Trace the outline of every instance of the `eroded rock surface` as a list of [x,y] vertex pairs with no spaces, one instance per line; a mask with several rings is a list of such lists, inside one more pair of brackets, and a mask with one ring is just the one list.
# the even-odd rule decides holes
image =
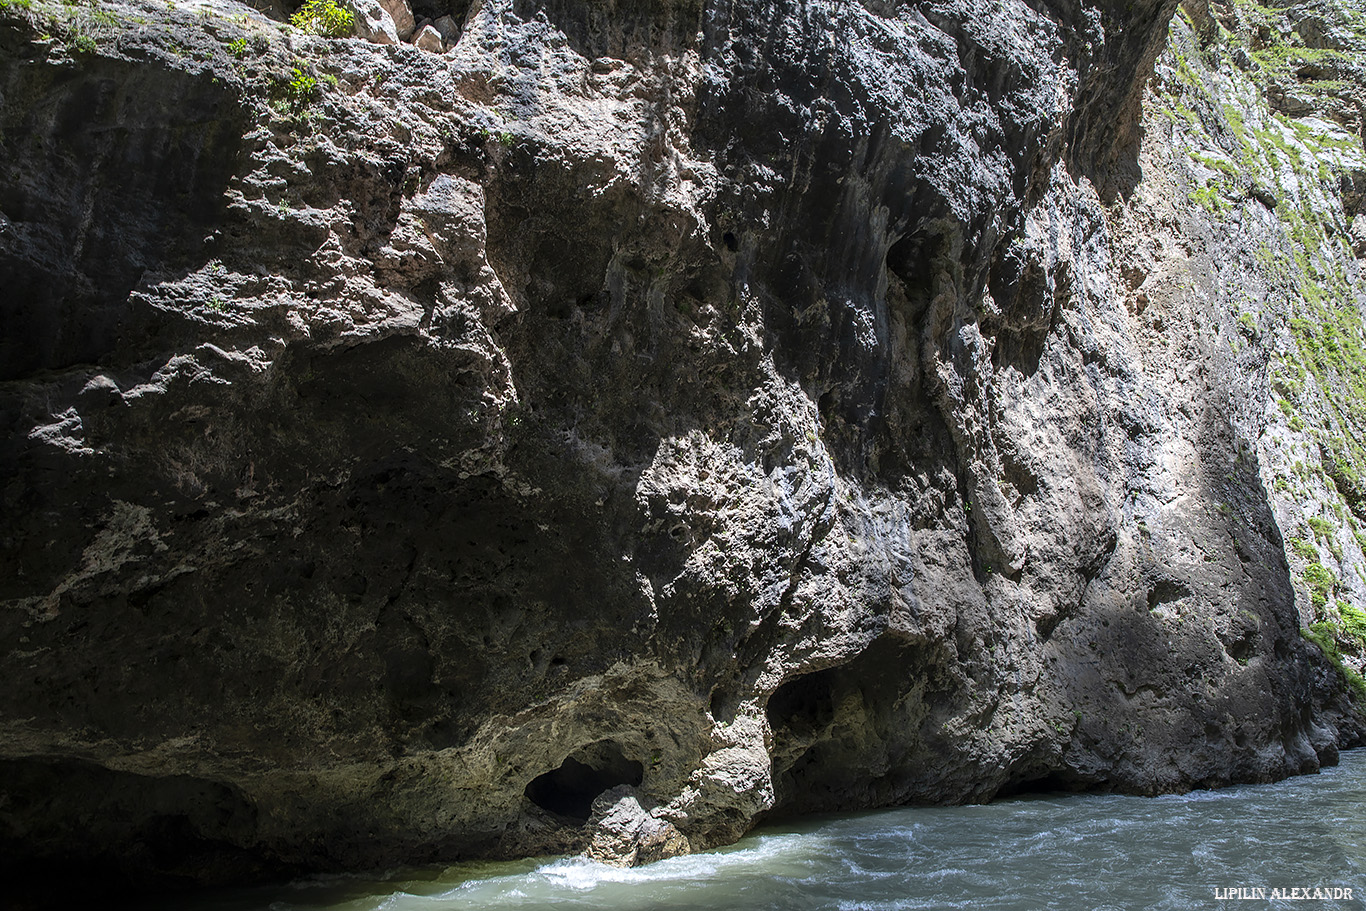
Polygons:
[[[5,285],[0,651],[0,867],[10,879],[80,860],[150,889],[433,859],[580,850],[629,864],[732,841],[767,815],[904,803],[973,801],[1029,787],[1089,787],[1153,793],[1312,772],[1364,733],[1338,671],[1299,632],[1309,598],[1285,522],[1307,497],[1275,489],[1287,465],[1274,426],[1273,334],[1250,330],[1211,297],[1223,265],[1272,274],[1216,233],[1142,99],[1175,9],[1173,0],[973,0],[848,4],[492,0],[410,10],[454,45],[442,55],[407,45],[303,36],[224,0],[199,12],[130,0],[84,30],[42,24],[57,7],[0,13],[1,272]],[[1242,210],[1263,221],[1292,188],[1249,180]],[[1346,254],[1334,312],[1361,305],[1360,263]],[[1351,180],[1318,184],[1339,212],[1361,215]],[[1267,314],[1288,328],[1304,295]],[[1366,603],[1366,586],[1342,584],[1333,597]],[[1270,105],[1252,84],[1242,104]]]

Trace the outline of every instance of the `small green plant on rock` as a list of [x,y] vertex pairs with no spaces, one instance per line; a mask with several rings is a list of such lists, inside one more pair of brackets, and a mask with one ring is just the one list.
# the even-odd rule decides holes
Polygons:
[[291,17],[291,24],[303,31],[334,38],[350,37],[354,32],[354,15],[337,4],[335,0],[308,0]]
[[1336,556],[1340,558],[1340,549],[1336,539],[1337,526],[1331,521],[1322,517],[1313,517],[1308,520],[1308,525],[1312,529],[1315,539],[1326,543]]
[[1213,184],[1197,188],[1188,193],[1189,201],[1200,206],[1208,212],[1217,213],[1226,210],[1228,206],[1218,189]]
[[283,84],[283,90],[284,100],[290,111],[296,114],[304,110],[317,94],[318,88],[317,79],[299,66],[294,66],[291,71],[288,81]]
[[1336,580],[1329,571],[1318,562],[1314,562],[1305,567],[1302,576],[1304,582],[1310,590],[1311,600],[1316,609],[1321,610],[1326,605],[1328,596],[1336,586]]

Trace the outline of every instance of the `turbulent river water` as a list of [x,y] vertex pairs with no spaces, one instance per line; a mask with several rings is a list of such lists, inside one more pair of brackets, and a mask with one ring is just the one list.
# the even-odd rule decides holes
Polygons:
[[728,849],[664,861],[644,868],[620,870],[576,858],[460,865],[438,870],[408,870],[377,878],[346,877],[305,880],[280,888],[220,896],[195,906],[203,911],[448,911],[508,909],[875,909],[1024,909],[1366,908],[1366,749],[1343,754],[1340,766],[1278,783],[1154,798],[1107,795],[1044,795],[1009,799],[982,806],[901,809],[809,820],[798,826],[760,830]]

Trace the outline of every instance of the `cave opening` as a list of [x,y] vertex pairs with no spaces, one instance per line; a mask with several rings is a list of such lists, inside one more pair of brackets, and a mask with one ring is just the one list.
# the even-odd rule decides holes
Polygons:
[[1000,788],[991,799],[998,800],[1022,796],[1053,794],[1079,793],[1093,789],[1096,783],[1067,770],[1046,770],[1017,776]]
[[643,766],[641,762],[627,758],[618,744],[605,740],[584,747],[565,759],[559,767],[536,777],[526,786],[524,794],[533,804],[556,815],[582,822],[590,817],[593,800],[604,792],[619,785],[639,786],[643,780]]
[[944,241],[941,235],[914,232],[899,239],[888,249],[885,260],[886,268],[889,274],[900,280],[904,297],[909,309],[907,316],[910,324],[917,324],[934,295],[937,275],[941,267],[940,261],[944,252]]
[[786,682],[777,688],[767,703],[766,712],[775,737],[797,732],[809,733],[825,728],[834,721],[834,707],[832,685],[836,670],[832,668],[800,676]]
[[944,748],[937,708],[952,699],[951,683],[942,670],[947,661],[940,648],[909,641],[896,634],[885,634],[847,662],[786,679],[770,696],[765,709],[771,730],[774,806],[763,818],[771,821],[806,813],[840,811],[860,806],[881,806],[934,799],[944,785],[935,764]]
[[419,23],[426,19],[434,20],[445,16],[451,16],[459,29],[463,31],[466,17],[472,4],[467,0],[414,0],[409,4],[415,19]]

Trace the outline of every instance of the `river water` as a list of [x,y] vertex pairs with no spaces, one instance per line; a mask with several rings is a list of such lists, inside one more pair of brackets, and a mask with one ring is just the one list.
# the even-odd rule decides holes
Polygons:
[[[899,809],[809,820],[798,826],[760,830],[730,848],[624,871],[576,858],[459,865],[439,870],[409,870],[379,878],[338,877],[300,881],[284,887],[219,897],[196,907],[209,911],[491,911],[498,909],[838,909],[842,911],[920,909],[1166,909],[1225,908],[1366,909],[1366,749],[1343,754],[1340,766],[1278,783],[1154,798],[1105,795],[1045,795],[1009,799],[983,806]],[[1343,898],[1313,898],[1315,888]],[[1308,890],[1308,900],[1295,897],[1292,889]]]

